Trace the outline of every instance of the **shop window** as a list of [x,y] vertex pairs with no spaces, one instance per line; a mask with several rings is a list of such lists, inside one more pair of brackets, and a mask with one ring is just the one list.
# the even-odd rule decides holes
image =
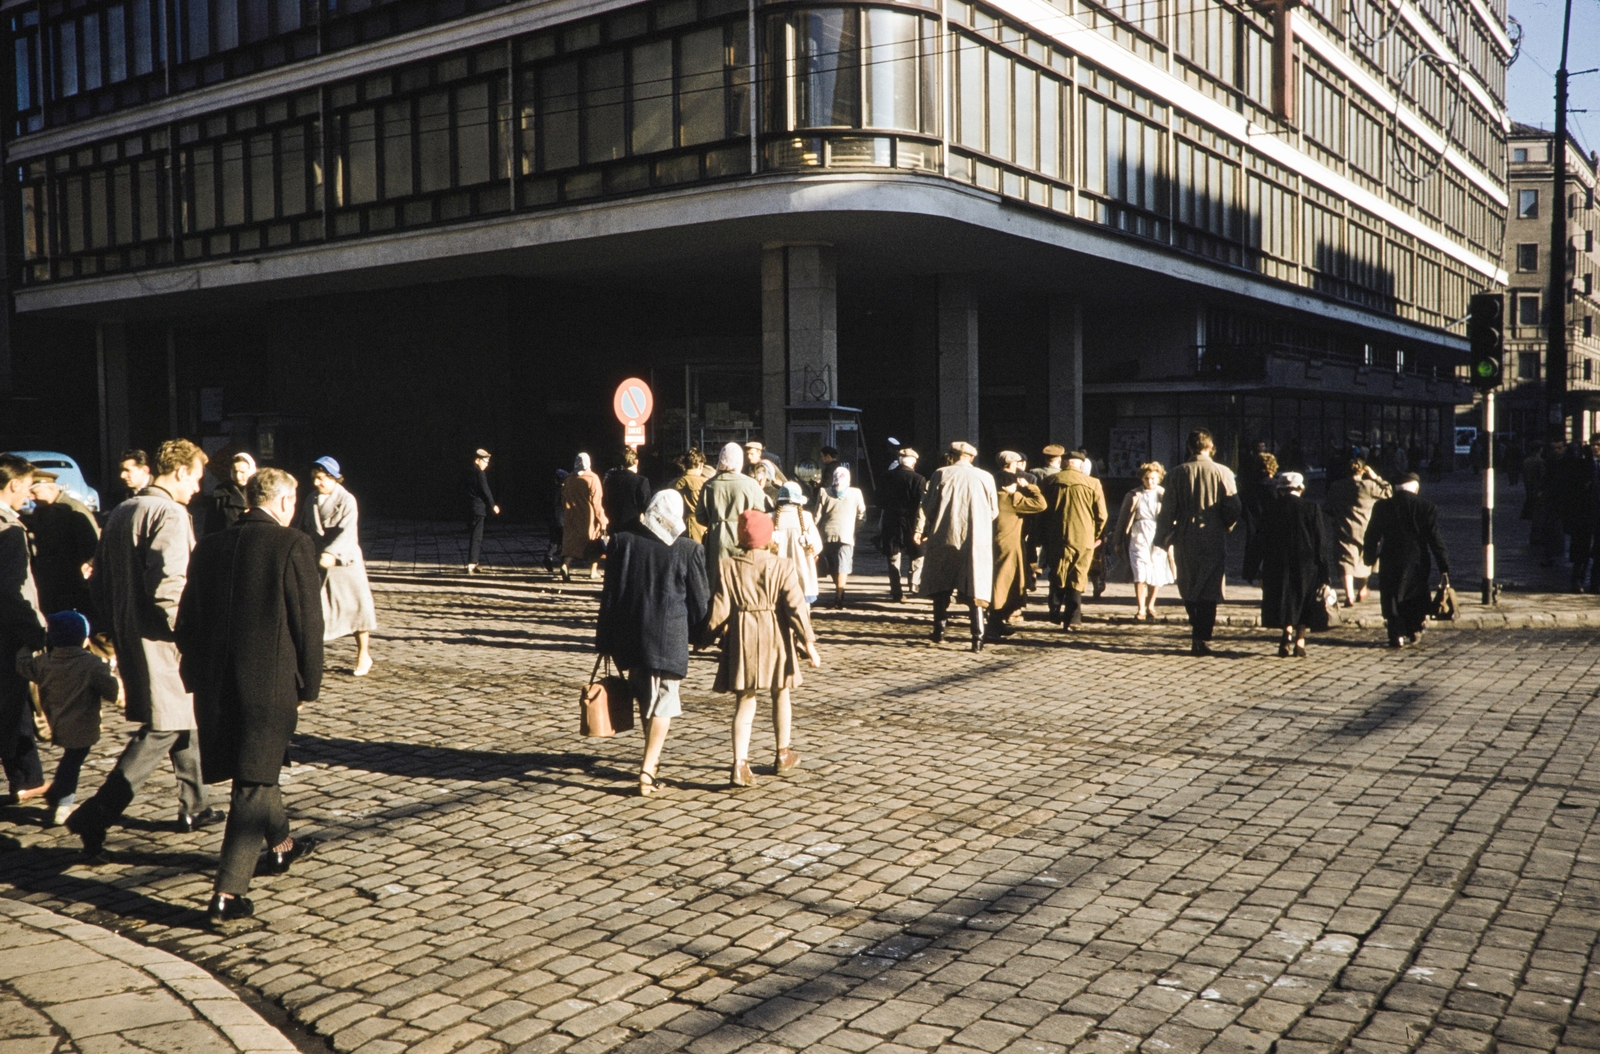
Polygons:
[[1516,264],[1518,272],[1525,273],[1530,273],[1538,271],[1538,243],[1519,243],[1516,248]]

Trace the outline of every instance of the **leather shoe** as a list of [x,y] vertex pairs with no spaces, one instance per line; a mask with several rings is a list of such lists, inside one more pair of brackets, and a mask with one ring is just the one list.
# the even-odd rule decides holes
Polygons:
[[104,844],[107,831],[104,826],[96,822],[97,815],[95,810],[79,808],[66,818],[65,826],[81,840],[84,861],[88,863],[103,863],[108,861],[109,857],[104,848]]
[[1192,648],[1191,655],[1198,657],[1211,656],[1215,654],[1206,641],[1199,640],[1194,640],[1192,644]]
[[233,896],[224,897],[222,893],[214,893],[207,910],[208,921],[213,925],[236,921],[254,916],[253,902],[247,897]]
[[317,841],[309,837],[295,838],[289,849],[281,852],[270,850],[263,855],[261,868],[257,869],[262,873],[280,875],[287,873],[294,861],[313,853],[317,847]]
[[191,815],[180,812],[177,822],[177,828],[180,833],[188,834],[202,828],[216,825],[225,822],[227,816],[226,812],[209,806],[199,814]]

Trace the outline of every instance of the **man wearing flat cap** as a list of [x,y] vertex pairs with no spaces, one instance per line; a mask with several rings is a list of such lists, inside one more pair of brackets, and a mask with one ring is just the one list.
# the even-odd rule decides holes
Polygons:
[[915,593],[918,587],[923,560],[921,547],[915,543],[916,522],[927,487],[927,479],[916,471],[919,454],[910,446],[900,448],[895,466],[885,476],[879,491],[879,500],[881,511],[879,545],[888,562],[892,602],[901,602],[904,596],[901,574],[902,557],[910,560],[907,575],[910,589]]
[[101,530],[92,512],[60,487],[57,474],[41,469],[34,472],[31,494],[34,504],[33,512],[21,518],[33,537],[34,548],[33,565],[41,610],[50,613],[73,610],[93,618],[93,608],[89,578]]
[[1363,562],[1378,566],[1381,607],[1387,626],[1390,647],[1399,648],[1420,642],[1424,630],[1429,601],[1430,555],[1438,564],[1441,583],[1448,583],[1449,562],[1438,524],[1437,506],[1419,496],[1420,477],[1409,472],[1400,477],[1392,496],[1375,503],[1363,542]]
[[487,450],[479,448],[474,451],[473,467],[468,473],[465,480],[465,490],[468,506],[469,551],[466,569],[469,574],[479,571],[483,535],[488,514],[500,515],[500,508],[495,502],[486,475],[491,456]]
[[1067,457],[1067,467],[1053,478],[1046,511],[1041,516],[1041,561],[1060,600],[1060,612],[1063,629],[1074,630],[1080,625],[1082,596],[1088,584],[1091,565],[1108,519],[1103,492],[1086,471],[1088,457],[1083,450],[1074,450]]
[[921,506],[913,540],[924,546],[924,562],[919,594],[933,599],[934,621],[932,641],[943,641],[952,590],[970,609],[971,650],[982,651],[984,632],[984,610],[991,605],[993,585],[994,523],[1000,511],[994,478],[971,464],[978,450],[970,444],[959,440],[950,445],[951,463],[934,472]]

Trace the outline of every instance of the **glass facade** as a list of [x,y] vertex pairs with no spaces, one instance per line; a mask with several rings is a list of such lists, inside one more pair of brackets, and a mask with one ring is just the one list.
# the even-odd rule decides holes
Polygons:
[[[742,0],[660,0],[131,135],[24,160],[10,170],[22,206],[24,282],[41,282],[261,251],[781,171],[881,170],[960,181],[1008,200],[1435,326],[1457,319],[1481,277],[1437,249],[1116,74],[1085,61],[1045,35],[979,5],[761,3],[753,27]],[[17,127],[34,130],[318,51],[469,12],[464,0],[125,0],[74,7],[35,6],[13,14]],[[1297,66],[1300,121],[1291,138],[1303,152],[1486,259],[1498,258],[1505,211],[1334,68],[1306,52]],[[1078,17],[1237,112],[1268,122],[1268,28],[1256,14],[1208,0],[1136,0],[1100,5],[1081,0]],[[1384,23],[1389,9],[1366,2],[1306,10],[1380,78],[1388,77],[1434,128],[1499,179],[1499,138],[1488,115],[1420,53],[1410,26]],[[1475,74],[1490,85],[1496,60]]]

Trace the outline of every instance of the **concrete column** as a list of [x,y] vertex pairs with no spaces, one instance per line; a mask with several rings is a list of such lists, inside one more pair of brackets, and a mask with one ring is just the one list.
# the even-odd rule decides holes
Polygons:
[[122,451],[128,448],[130,435],[128,382],[129,377],[126,323],[116,320],[99,323],[96,332],[102,463],[101,468],[101,487],[109,487],[108,481],[116,478],[117,460]]
[[816,244],[768,246],[763,253],[762,276],[763,356],[763,438],[769,450],[780,452],[786,464],[792,464],[793,452],[788,450],[786,405],[830,406],[838,404],[837,329],[837,275],[835,250],[829,245]]
[[1083,416],[1083,331],[1081,303],[1056,297],[1049,304],[1047,344],[1048,406],[1048,440],[1071,449],[1082,446],[1084,439]]
[[977,445],[979,441],[979,377],[977,301],[969,280],[961,276],[941,275],[938,280],[937,325],[937,367],[939,388],[938,449],[942,452],[951,442],[964,441]]

